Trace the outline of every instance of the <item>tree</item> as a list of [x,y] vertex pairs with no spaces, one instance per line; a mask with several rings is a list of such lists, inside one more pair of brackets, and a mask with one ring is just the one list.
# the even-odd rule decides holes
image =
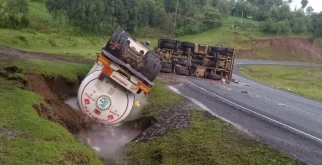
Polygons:
[[197,5],[204,6],[207,4],[207,0],[197,0],[196,3]]
[[301,1],[302,7],[301,8],[303,9],[307,6],[308,2],[308,0],[303,0]]
[[217,9],[213,9],[211,10],[207,10],[205,13],[205,21],[204,19],[203,24],[209,29],[213,29],[213,28],[221,26],[222,13],[221,15],[220,13]]
[[310,31],[312,32],[314,37],[322,37],[322,12],[318,13],[320,14],[313,13],[311,16],[311,27]]
[[307,15],[310,16],[314,10],[312,6],[308,6],[310,7],[307,7],[306,12]]
[[28,0],[1,0],[0,3],[0,27],[8,28],[19,29],[25,27],[26,27],[29,25],[29,21],[27,17],[27,14],[29,10],[29,4]]
[[164,7],[166,12],[169,13],[174,13],[176,10],[176,1],[174,0],[164,0]]
[[293,0],[288,0],[288,3],[291,4]]

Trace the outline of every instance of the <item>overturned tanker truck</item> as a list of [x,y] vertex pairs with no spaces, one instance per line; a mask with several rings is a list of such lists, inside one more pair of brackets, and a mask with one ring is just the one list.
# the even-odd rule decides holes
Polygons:
[[223,45],[215,46],[198,44],[190,42],[183,41],[183,42],[177,40],[169,39],[159,39],[157,47],[155,49],[161,57],[162,63],[162,67],[161,72],[168,73],[176,73],[181,75],[190,76],[194,76],[212,79],[217,80],[226,80],[226,82],[230,83],[232,76],[233,69],[234,63],[235,53],[234,49],[222,46]]
[[154,50],[150,50],[147,45],[138,41],[128,33],[120,28],[118,28],[99,53],[96,61],[91,69],[80,85],[78,92],[78,104],[82,111],[87,115],[98,122],[106,124],[116,124],[126,119],[134,106],[138,104],[135,99],[136,95],[142,92],[149,94],[152,89],[154,84],[153,82],[162,68],[160,57]]

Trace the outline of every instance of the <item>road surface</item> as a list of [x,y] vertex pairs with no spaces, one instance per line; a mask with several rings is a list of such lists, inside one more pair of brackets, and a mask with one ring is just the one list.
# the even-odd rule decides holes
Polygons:
[[289,92],[266,86],[262,84],[246,78],[239,73],[238,68],[243,65],[260,64],[288,65],[303,66],[311,66],[322,67],[322,65],[290,62],[259,61],[243,60],[236,60],[233,78],[239,80],[241,83],[233,83],[224,85],[220,82],[216,80],[215,84],[211,84],[211,80],[194,77],[180,77],[180,84],[170,86],[170,88],[186,97],[204,109],[218,116],[258,140],[285,152],[306,164],[322,164],[322,103],[299,96]]

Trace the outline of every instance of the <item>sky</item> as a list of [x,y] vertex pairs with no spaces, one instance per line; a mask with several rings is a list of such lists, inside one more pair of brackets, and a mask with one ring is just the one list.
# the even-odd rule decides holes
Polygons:
[[[307,6],[305,7],[312,6],[313,8],[315,13],[316,12],[321,12],[322,10],[322,0],[308,0],[309,2]],[[293,0],[293,1],[290,6],[292,10],[294,10],[296,5],[297,5],[297,9],[301,8],[302,4],[301,6],[301,0]]]

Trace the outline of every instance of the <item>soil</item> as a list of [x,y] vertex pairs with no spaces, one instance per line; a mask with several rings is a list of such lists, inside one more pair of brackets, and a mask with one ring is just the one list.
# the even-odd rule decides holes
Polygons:
[[253,59],[260,59],[259,53],[263,50],[270,50],[275,51],[280,53],[278,54],[283,54],[284,57],[280,57],[281,59],[279,60],[285,60],[292,59],[298,61],[309,61],[322,60],[322,42],[316,40],[300,38],[282,38],[278,39],[269,39],[255,40],[251,42],[253,48],[249,49],[239,49],[236,56],[240,55]]
[[[59,78],[54,80],[45,78],[40,75],[34,74],[30,74],[28,77],[28,81],[24,89],[32,91],[40,95],[47,104],[35,105],[34,106],[40,116],[51,121],[56,122],[67,128],[67,129],[73,133],[78,133],[82,129],[87,128],[89,124],[94,123],[94,122],[82,113],[74,110],[68,105],[64,103],[64,95],[60,95],[65,92],[66,94],[71,93],[73,88],[70,83],[62,78]],[[59,84],[59,86],[54,86],[50,84]]]
[[160,78],[169,85],[175,85],[180,84],[181,80],[180,82],[180,77],[182,77],[177,74],[165,73],[159,73],[158,77]]

